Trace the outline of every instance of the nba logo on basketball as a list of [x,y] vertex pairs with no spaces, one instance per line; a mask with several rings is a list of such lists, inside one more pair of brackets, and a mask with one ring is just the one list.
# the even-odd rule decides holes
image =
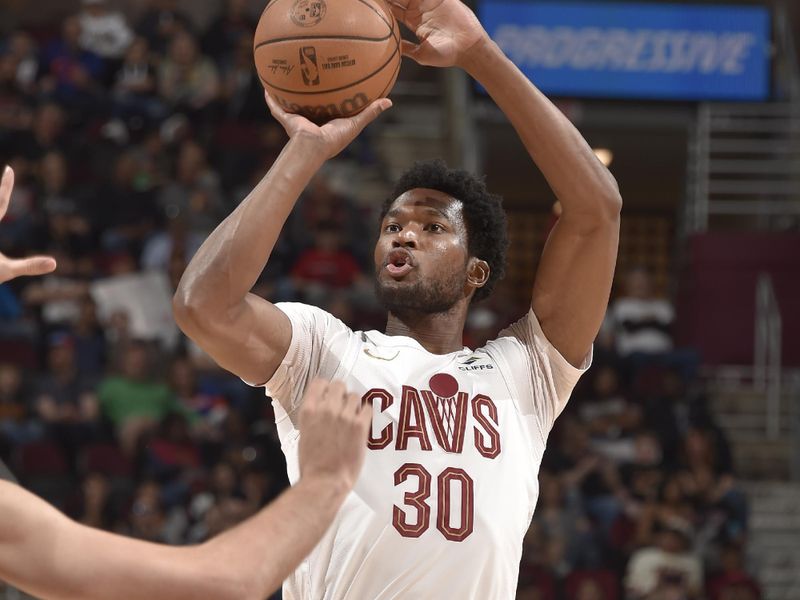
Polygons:
[[308,86],[314,86],[319,85],[320,82],[316,51],[313,46],[309,46],[300,48],[300,57],[301,71],[304,84]]

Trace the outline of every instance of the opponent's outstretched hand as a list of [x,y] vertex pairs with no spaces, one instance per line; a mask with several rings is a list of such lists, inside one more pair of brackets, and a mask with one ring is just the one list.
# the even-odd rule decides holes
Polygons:
[[320,379],[316,379],[311,382],[305,396],[299,417],[300,440],[299,445],[299,463],[301,478],[317,478],[348,491],[354,486],[362,467],[365,455],[368,430],[372,421],[372,412],[370,406],[363,406],[358,394],[347,393],[344,383],[337,381],[330,382]]
[[395,17],[413,31],[419,40],[419,44],[402,40],[402,54],[411,58],[419,64],[438,67],[459,66],[466,52],[482,40],[487,39],[488,35],[473,12],[459,0],[387,0]]
[[[0,253],[0,284],[20,276],[32,276],[45,274],[54,271],[56,267],[56,260],[50,257],[38,256],[23,259],[11,259]],[[0,221],[4,217],[9,204],[14,184],[14,171],[9,167],[5,167],[0,184]]]
[[290,138],[301,136],[307,136],[313,139],[326,160],[335,156],[347,147],[363,130],[367,125],[373,121],[383,112],[392,106],[392,102],[387,98],[382,98],[374,101],[359,113],[351,117],[333,119],[323,125],[317,125],[301,115],[286,112],[270,94],[265,91],[265,97],[269,108],[272,114],[285,129]]

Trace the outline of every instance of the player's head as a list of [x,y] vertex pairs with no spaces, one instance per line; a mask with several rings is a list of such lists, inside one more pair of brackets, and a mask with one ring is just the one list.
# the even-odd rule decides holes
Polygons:
[[466,171],[449,169],[442,160],[416,162],[398,181],[391,196],[385,202],[381,214],[380,235],[375,249],[376,289],[378,297],[385,307],[395,314],[420,312],[430,314],[448,311],[462,299],[481,300],[489,296],[497,281],[503,277],[508,243],[506,218],[501,197],[488,193],[484,181]]

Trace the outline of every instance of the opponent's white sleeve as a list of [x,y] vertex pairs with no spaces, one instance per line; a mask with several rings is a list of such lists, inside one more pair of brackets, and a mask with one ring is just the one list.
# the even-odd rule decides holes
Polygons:
[[487,345],[487,349],[491,352],[498,350],[508,366],[507,377],[511,378],[516,389],[518,406],[523,414],[536,416],[540,424],[542,437],[545,441],[555,420],[564,409],[573,389],[582,375],[591,366],[592,354],[591,348],[579,369],[570,364],[547,339],[533,311],[529,310],[525,316],[501,332],[497,339]]
[[271,379],[264,386],[268,394],[280,403],[289,415],[296,411],[299,407],[307,385],[314,378],[319,376],[329,380],[336,378],[337,372],[348,354],[354,334],[345,324],[328,313],[316,307],[299,303],[279,303],[274,305],[287,315],[292,325],[292,337],[287,353]]

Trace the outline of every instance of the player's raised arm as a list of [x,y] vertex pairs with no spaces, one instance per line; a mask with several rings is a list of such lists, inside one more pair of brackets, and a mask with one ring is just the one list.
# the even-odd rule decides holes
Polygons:
[[585,357],[598,331],[607,307],[617,254],[621,200],[616,182],[608,170],[601,164],[576,128],[516,67],[491,40],[472,12],[458,0],[390,0],[395,15],[413,29],[421,40],[419,46],[405,42],[404,54],[423,64],[435,66],[460,66],[482,84],[511,122],[532,158],[545,176],[563,207],[563,213],[545,246],[533,291],[532,306],[549,340],[569,362],[577,366]]
[[347,393],[343,384],[316,380],[310,384],[300,414],[301,441],[299,459],[301,477],[297,484],[252,518],[198,547],[178,548],[129,539],[78,524],[17,485],[0,481],[0,579],[36,596],[56,600],[101,600],[120,597],[129,600],[188,600],[212,598],[216,600],[262,600],[274,591],[321,539],[357,478],[364,460],[371,411],[362,409],[361,397]]
[[291,340],[291,324],[283,313],[268,302],[249,292],[266,265],[283,225],[303,190],[323,163],[343,150],[366,126],[392,103],[386,99],[378,100],[354,117],[334,120],[320,127],[300,116],[285,112],[268,96],[269,109],[290,135],[290,140],[266,176],[232,214],[215,229],[190,262],[183,276],[173,302],[175,318],[180,328],[226,369],[253,383],[263,383],[271,377],[285,355]]

